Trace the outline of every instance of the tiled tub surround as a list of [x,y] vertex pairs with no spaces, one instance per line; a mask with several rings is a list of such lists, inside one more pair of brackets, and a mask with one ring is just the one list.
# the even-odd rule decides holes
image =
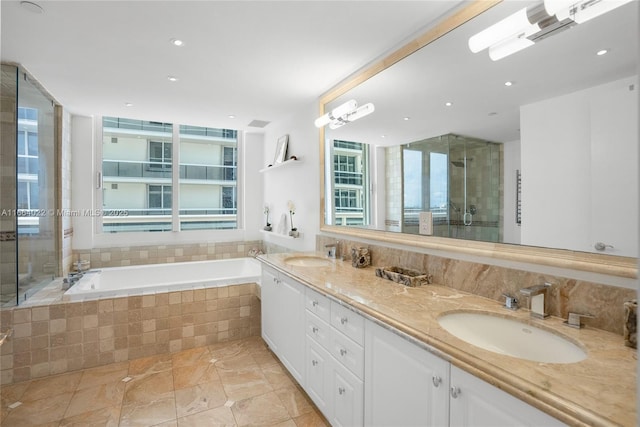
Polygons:
[[[337,260],[324,267],[303,267],[289,266],[283,260],[292,254],[269,254],[260,257],[262,261],[328,297],[347,304],[358,313],[408,335],[437,356],[532,405],[570,425],[611,426],[635,426],[637,418],[636,397],[636,373],[637,351],[624,345],[622,335],[588,327],[576,329],[565,327],[562,318],[552,317],[545,320],[531,319],[529,310],[510,311],[503,308],[502,303],[448,287],[435,285],[410,288],[375,276],[373,267],[354,269],[349,262]],[[525,323],[562,334],[582,346],[589,356],[579,363],[562,364],[540,363],[494,353],[469,344],[446,332],[438,323],[437,318],[444,312],[457,311],[477,311],[515,318]]]
[[[432,283],[481,296],[498,301],[504,302],[503,294],[510,294],[519,299],[522,307],[526,307],[526,301],[518,292],[523,288],[550,282],[552,286],[547,293],[548,314],[566,319],[569,312],[592,314],[595,318],[582,320],[589,326],[622,335],[624,322],[624,302],[636,298],[636,290],[606,285],[545,274],[536,273],[486,264],[458,260],[425,254],[340,239],[341,254],[349,254],[351,247],[370,247],[371,263],[376,266],[396,266],[420,271],[432,275]],[[324,245],[335,243],[337,239],[318,235],[316,247],[318,251],[324,250]]]
[[169,353],[260,334],[260,308],[257,285],[251,283],[215,288],[189,290],[79,302],[61,302],[0,310],[1,331],[13,328],[13,335],[0,348],[0,384],[7,384],[154,355]]
[[262,250],[262,241],[238,241],[234,242],[221,242],[167,245],[153,245],[107,248],[99,248],[88,250],[74,250],[73,261],[86,260],[90,261],[91,268],[120,267],[133,265],[156,264],[223,259],[246,257],[249,251],[254,248]]

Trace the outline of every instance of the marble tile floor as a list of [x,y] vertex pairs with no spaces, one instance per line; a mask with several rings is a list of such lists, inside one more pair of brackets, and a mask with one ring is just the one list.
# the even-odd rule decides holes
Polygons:
[[177,353],[154,356],[4,386],[0,389],[1,401],[0,423],[1,427],[50,426],[137,426],[152,427],[277,426],[282,427],[329,426],[310,399],[295,382],[259,336],[187,350]]

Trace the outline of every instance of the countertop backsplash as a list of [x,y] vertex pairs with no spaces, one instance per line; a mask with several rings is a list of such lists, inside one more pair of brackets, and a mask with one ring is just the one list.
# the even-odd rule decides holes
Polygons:
[[[340,239],[340,254],[350,254],[351,247],[369,247],[371,257],[371,275],[375,276],[375,267],[396,266],[421,271],[434,277],[431,283],[449,287],[496,300],[502,300],[505,293],[520,299],[519,289],[539,284],[551,282],[552,286],[548,293],[547,309],[552,316],[567,318],[569,312],[586,313],[596,316],[592,319],[586,319],[585,323],[589,326],[622,335],[625,320],[624,302],[636,298],[636,290],[585,281],[486,264],[466,261],[426,254],[344,239]],[[325,245],[337,242],[335,237],[318,235],[316,239],[316,250],[323,251]],[[521,306],[526,306],[523,299]]]

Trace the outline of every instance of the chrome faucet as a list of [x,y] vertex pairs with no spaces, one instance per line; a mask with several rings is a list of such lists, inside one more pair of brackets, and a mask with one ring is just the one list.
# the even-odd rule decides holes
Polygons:
[[331,244],[327,244],[324,246],[327,251],[327,257],[337,259],[340,257],[340,243],[341,242],[337,241],[335,243]]
[[590,314],[584,314],[569,312],[567,321],[564,322],[565,325],[574,328],[579,329],[583,327],[585,325],[580,322],[581,318],[595,318],[595,316]]
[[508,294],[502,294],[502,298],[503,296],[505,298],[505,302],[504,307],[511,310],[516,310],[519,308],[519,304],[517,298],[512,296]]
[[69,272],[68,277],[63,279],[62,290],[67,290],[70,288],[78,281],[82,278],[84,274],[82,272],[78,273],[74,272]]
[[547,290],[552,286],[549,282],[542,285],[537,285],[521,289],[519,292],[523,295],[527,297],[527,307],[531,312],[531,317],[543,319],[549,316],[547,309]]

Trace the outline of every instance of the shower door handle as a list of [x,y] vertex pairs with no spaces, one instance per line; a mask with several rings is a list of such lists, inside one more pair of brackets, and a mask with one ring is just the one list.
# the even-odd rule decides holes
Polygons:
[[469,212],[465,212],[463,216],[463,222],[465,226],[469,226],[472,225],[473,219],[473,215]]

